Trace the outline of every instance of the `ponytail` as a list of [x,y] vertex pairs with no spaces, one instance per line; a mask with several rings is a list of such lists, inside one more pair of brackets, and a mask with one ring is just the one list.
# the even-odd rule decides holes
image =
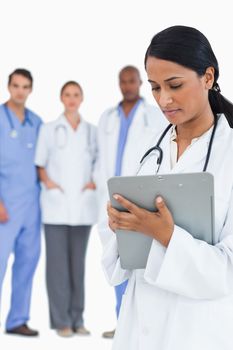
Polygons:
[[213,87],[209,92],[209,100],[211,108],[214,114],[224,114],[227,120],[230,127],[233,128],[233,104],[222,95],[218,83],[215,83]]

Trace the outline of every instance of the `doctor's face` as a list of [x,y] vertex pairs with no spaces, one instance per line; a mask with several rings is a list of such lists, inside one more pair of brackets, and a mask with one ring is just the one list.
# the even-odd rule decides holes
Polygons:
[[82,92],[78,86],[73,84],[70,84],[65,87],[61,95],[61,101],[64,105],[65,111],[68,112],[77,112],[83,100],[83,96]]
[[32,90],[32,86],[31,81],[27,78],[21,75],[17,74],[13,74],[9,86],[8,84],[8,88],[10,95],[10,100],[14,102],[15,104],[24,105],[28,97]]
[[150,82],[153,95],[156,101],[170,123],[177,125],[180,125],[206,116],[207,113],[210,114],[210,107],[208,97],[208,90],[213,86],[214,72],[213,67],[207,68],[205,75],[200,77],[195,71],[175,63],[149,56],[146,63],[146,69],[148,77],[148,81]]
[[137,71],[129,69],[129,70],[122,70],[119,76],[119,86],[124,100],[129,102],[134,101],[139,97],[140,91],[140,87],[142,83],[139,75]]

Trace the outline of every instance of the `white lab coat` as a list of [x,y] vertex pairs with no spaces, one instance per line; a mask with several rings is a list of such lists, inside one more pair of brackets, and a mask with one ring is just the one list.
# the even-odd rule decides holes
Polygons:
[[81,118],[80,124],[75,132],[72,128],[64,115],[61,115],[58,119],[52,122],[45,124],[41,128],[36,151],[35,164],[40,167],[45,167],[49,177],[61,187],[63,191],[59,189],[48,189],[42,184],[41,200],[42,216],[43,223],[50,224],[83,225],[90,225],[95,223],[97,218],[96,195],[96,191],[87,189],[83,191],[83,187],[92,179],[93,168],[96,157],[97,148],[96,143],[96,127],[88,123]]
[[[95,178],[97,185],[100,212],[99,213],[99,227],[100,237],[104,245],[111,235],[105,235],[101,232],[107,232],[103,229],[106,224],[106,204],[108,200],[107,180],[111,177],[114,176],[117,152],[118,140],[120,128],[120,120],[117,105],[116,107],[106,110],[101,117],[99,122],[97,131],[98,153],[98,158],[95,173]],[[144,150],[142,144],[146,143],[154,137],[155,132],[159,132],[166,127],[167,121],[160,109],[147,103],[143,99],[137,109],[131,125],[128,132],[127,139],[123,155],[121,176],[123,176],[136,174],[138,164],[143,154]]]
[[[223,115],[218,124],[208,167],[208,172],[214,174],[215,184],[215,224],[217,245],[213,246],[195,239],[187,232],[176,225],[171,240],[167,249],[155,240],[152,244],[147,264],[145,269],[132,271],[124,270],[120,267],[115,236],[114,234],[105,249],[103,257],[103,264],[108,280],[112,285],[116,285],[129,278],[128,286],[124,296],[113,346],[113,350],[233,350],[233,163],[232,159],[233,149],[233,131],[228,125]],[[170,132],[166,136],[161,145],[164,155],[163,161],[159,173],[168,173],[200,172],[203,168],[206,156],[211,131],[188,148],[171,171],[170,164]],[[154,174],[156,156],[152,156],[146,161],[139,174]]]

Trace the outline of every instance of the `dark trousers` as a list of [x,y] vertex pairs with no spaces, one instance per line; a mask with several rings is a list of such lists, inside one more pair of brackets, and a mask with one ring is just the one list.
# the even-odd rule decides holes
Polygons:
[[91,226],[81,226],[55,225],[45,224],[46,255],[46,276],[51,328],[59,329],[67,327],[76,328],[83,325],[84,297],[85,258]]

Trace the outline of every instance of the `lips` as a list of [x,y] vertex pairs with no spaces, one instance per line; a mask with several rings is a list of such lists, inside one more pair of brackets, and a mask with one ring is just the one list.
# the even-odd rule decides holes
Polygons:
[[163,110],[163,113],[168,117],[173,117],[181,110],[179,109],[165,109],[167,110]]

